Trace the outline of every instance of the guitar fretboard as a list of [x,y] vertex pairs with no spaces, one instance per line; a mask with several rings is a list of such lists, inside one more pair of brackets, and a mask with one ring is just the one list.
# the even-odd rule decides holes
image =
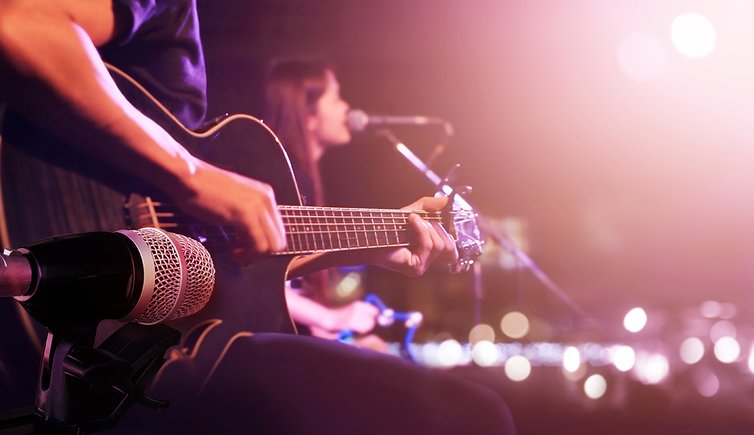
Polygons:
[[374,209],[284,206],[279,206],[287,236],[287,249],[279,255],[304,254],[319,252],[371,248],[405,246],[409,244],[408,217],[410,213],[418,213],[424,220],[441,222],[440,213],[429,213],[422,211],[390,210]]

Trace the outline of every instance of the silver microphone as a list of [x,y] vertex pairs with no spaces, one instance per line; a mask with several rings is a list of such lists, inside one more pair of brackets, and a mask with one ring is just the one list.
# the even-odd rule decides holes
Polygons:
[[74,234],[47,239],[13,251],[5,251],[0,258],[0,296],[13,297],[24,305],[31,315],[44,324],[69,324],[91,320],[116,319],[149,325],[188,316],[201,310],[210,299],[215,283],[215,270],[210,254],[201,243],[188,237],[154,228],[143,228],[138,230],[128,230]]
[[353,132],[361,132],[370,127],[408,126],[440,125],[444,126],[447,135],[452,137],[452,127],[449,122],[439,118],[423,116],[394,116],[372,115],[358,109],[349,110],[347,117],[348,128]]

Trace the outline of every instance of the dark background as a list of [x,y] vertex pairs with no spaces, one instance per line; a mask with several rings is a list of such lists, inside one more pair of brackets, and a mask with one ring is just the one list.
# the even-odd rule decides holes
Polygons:
[[[609,422],[635,422],[626,432],[658,428],[656,433],[704,433],[719,424],[723,432],[735,433],[749,425],[737,419],[751,408],[751,374],[745,367],[752,338],[750,293],[754,282],[754,83],[754,7],[748,2],[589,0],[559,1],[451,0],[313,1],[306,0],[198,1],[209,72],[210,114],[241,111],[259,115],[264,65],[273,57],[300,54],[323,54],[337,66],[343,94],[352,106],[376,113],[439,116],[453,123],[456,133],[433,168],[442,174],[454,163],[460,163],[459,182],[475,187],[471,201],[490,218],[517,218],[523,225],[527,251],[547,274],[585,311],[589,320],[577,314],[526,271],[509,271],[487,257],[480,320],[495,326],[503,314],[514,308],[549,326],[537,339],[570,343],[623,341],[630,338],[620,324],[629,308],[642,305],[650,315],[647,329],[633,340],[663,347],[671,358],[671,381],[659,389],[625,388],[606,403],[581,405],[581,400],[549,410],[555,421],[570,423],[575,434],[592,425],[597,434],[618,432]],[[331,151],[323,163],[331,205],[398,207],[433,192],[430,186],[385,142],[368,134],[356,137],[351,147]],[[464,342],[475,321],[470,275],[451,277],[436,271],[418,281],[372,271],[367,280],[368,291],[379,291],[395,308],[423,310],[426,320],[418,340],[454,338]],[[677,346],[706,299],[731,304],[743,357],[734,367],[708,361],[713,370],[724,370],[718,399],[702,399],[681,387],[693,382],[677,358]],[[522,421],[522,433],[552,430],[536,412],[545,396],[560,404],[579,396],[541,373],[522,385],[509,400]],[[717,27],[717,49],[705,59],[686,59],[671,45],[670,26],[675,17],[688,10],[704,13]],[[618,51],[622,40],[634,31],[653,37],[664,67],[653,80],[634,81],[622,71]],[[425,159],[443,136],[429,128],[394,131]],[[639,61],[652,62],[652,52],[640,52]]]

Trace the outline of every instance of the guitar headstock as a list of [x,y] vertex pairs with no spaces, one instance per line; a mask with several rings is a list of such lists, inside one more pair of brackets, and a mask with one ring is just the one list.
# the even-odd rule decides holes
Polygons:
[[448,204],[443,212],[444,227],[455,241],[458,253],[458,259],[455,263],[450,265],[451,272],[456,273],[467,271],[473,265],[475,261],[482,253],[484,242],[477,221],[477,214],[470,205],[461,195],[469,191],[471,188],[464,188],[460,190],[449,188],[437,193],[440,195],[449,197]]

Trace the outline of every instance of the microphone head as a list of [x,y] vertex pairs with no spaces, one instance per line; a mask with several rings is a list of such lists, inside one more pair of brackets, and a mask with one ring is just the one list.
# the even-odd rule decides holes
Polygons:
[[365,130],[369,124],[369,117],[364,111],[357,109],[351,109],[347,115],[347,124],[350,131],[355,132],[361,132]]
[[154,228],[144,228],[137,230],[123,230],[118,232],[127,236],[137,247],[144,266],[144,281],[140,298],[133,310],[121,320],[127,321],[132,320],[141,324],[150,325],[191,315],[202,309],[210,299],[214,287],[215,277],[215,270],[210,254],[201,243],[188,237]]

